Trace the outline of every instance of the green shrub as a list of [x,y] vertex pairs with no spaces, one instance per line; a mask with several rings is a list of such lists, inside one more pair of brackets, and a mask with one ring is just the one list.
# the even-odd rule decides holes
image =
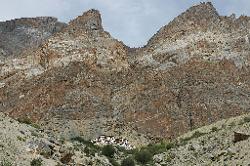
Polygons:
[[41,129],[41,127],[37,124],[33,123],[29,125],[31,125],[31,126],[37,129]]
[[72,141],[76,141],[80,143],[85,145],[84,152],[85,153],[87,154],[87,156],[93,155],[91,156],[96,155],[94,154],[100,152],[101,147],[100,149],[100,147],[95,145],[90,141],[83,139],[85,138],[80,137],[76,137],[71,139]]
[[231,122],[229,125],[229,127],[232,127],[236,125],[235,122]]
[[28,124],[28,125],[32,124],[32,123],[31,119],[30,119],[26,117],[20,117],[22,118],[18,118],[17,121],[21,123]]
[[114,166],[120,166],[118,162],[116,161],[115,160],[115,159],[108,157],[110,163]]
[[42,166],[42,159],[38,158],[40,159],[33,159],[30,164],[32,166]]
[[202,136],[206,134],[204,133],[202,133],[198,131],[195,131],[191,137],[191,140],[193,138],[197,138]]
[[91,145],[95,145],[90,141],[83,139],[85,138],[79,137],[75,137],[70,139],[73,141],[76,141],[83,144],[93,146]]
[[134,154],[139,151],[137,150],[139,149],[135,149],[127,150],[125,148],[117,146],[118,147],[116,147],[118,151],[123,152],[125,155]]
[[212,127],[211,131],[214,132],[218,131],[218,128],[216,127]]
[[174,145],[176,144],[169,142],[160,142],[162,143],[150,144],[148,146],[141,148],[144,149],[145,149],[149,151],[152,155],[156,155],[157,154],[162,153],[176,146]]
[[23,118],[18,118],[17,121],[21,123],[27,124],[35,128],[40,129],[40,126],[39,125],[32,122],[32,120],[26,117],[21,117]]
[[17,139],[20,141],[25,142],[26,140],[27,139],[20,137],[22,136],[17,136]]
[[107,157],[113,158],[112,157],[114,156],[115,152],[115,148],[111,145],[108,145],[104,146],[102,150],[102,154],[106,156]]
[[135,166],[135,162],[134,162],[133,158],[129,157],[125,159],[121,162],[121,166]]
[[91,152],[90,148],[86,146],[84,149],[84,153],[88,155],[86,156],[89,156]]
[[99,148],[95,148],[87,146],[84,148],[84,152],[89,158],[89,156],[93,156],[96,154],[94,153],[99,153],[100,152]]
[[250,117],[245,117],[244,120],[245,123],[249,123],[250,121]]
[[182,138],[180,139],[181,143],[181,144],[185,144],[189,141],[195,138],[198,138],[206,134],[207,133],[198,132],[200,131],[195,131],[192,135],[192,136],[184,138]]
[[83,139],[85,138],[79,137],[75,137],[70,140],[75,141],[76,141],[80,143],[85,145],[85,146],[94,148],[98,148],[98,146],[94,145],[95,144],[88,140]]
[[0,161],[0,166],[12,166],[13,164],[9,161],[5,159],[1,162]]
[[135,155],[135,160],[143,164],[145,164],[152,160],[152,156],[154,156],[147,150],[142,150],[138,151]]
[[71,153],[67,153],[67,154],[63,156],[60,160],[63,164],[68,164],[72,159],[73,154]]

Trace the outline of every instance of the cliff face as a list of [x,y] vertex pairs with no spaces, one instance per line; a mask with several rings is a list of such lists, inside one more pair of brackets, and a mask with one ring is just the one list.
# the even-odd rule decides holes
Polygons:
[[102,29],[100,13],[95,10],[91,10],[71,21],[69,25],[43,42],[32,55],[1,62],[0,110],[4,111],[14,117],[21,117],[25,116],[42,125],[48,131],[61,134],[72,135],[83,135],[89,138],[104,134],[111,135],[124,135],[136,142],[136,137],[140,139],[159,138],[173,138],[192,129],[226,118],[246,113],[250,105],[249,62],[250,47],[249,42],[249,17],[242,17],[237,18],[220,16],[211,3],[202,3],[191,8],[160,29],[149,41],[147,45],[143,48],[131,50]]
[[41,46],[37,53],[37,54],[40,59],[40,63],[44,68],[48,68],[62,66],[67,66],[71,62],[81,61],[82,63],[95,68],[108,71],[115,70],[121,71],[120,70],[128,68],[127,55],[127,49],[125,45],[111,37],[108,33],[103,30],[102,25],[101,17],[98,11],[94,10],[91,10],[84,13],[80,16],[70,22],[68,27],[64,31],[49,39],[45,44]]
[[195,34],[198,32],[212,32],[218,34],[222,33],[223,34],[234,33],[238,32],[242,34],[247,33],[250,26],[250,18],[246,16],[241,16],[236,19],[234,13],[230,16],[220,16],[212,4],[212,3],[208,2],[206,3],[204,2],[200,4],[190,8],[177,17],[167,25],[162,27],[149,41],[147,46],[153,46],[165,41],[168,40],[174,41],[178,39],[191,34]]
[[234,15],[229,17],[225,16],[220,16],[210,2],[207,3],[202,3],[192,7],[177,17],[167,25],[162,27],[149,41],[142,52],[136,55],[138,57],[132,60],[143,65],[152,65],[157,66],[160,70],[183,63],[184,63],[193,58],[208,61],[217,62],[223,59],[226,59],[233,62],[238,68],[242,68],[246,63],[248,66],[249,38],[250,17],[242,16],[236,19]]
[[12,55],[15,56],[20,56],[21,53],[29,48],[36,48],[46,39],[53,34],[59,31],[64,27],[65,27],[65,24],[63,23],[58,22],[56,18],[50,17],[38,17],[36,18],[24,18],[12,20],[4,22],[0,22],[0,56],[7,57]]
[[75,19],[71,21],[70,21],[68,29],[71,31],[78,31],[83,32],[83,31],[87,32],[100,31],[104,31],[102,25],[102,21],[101,16],[99,12],[99,11],[93,9],[86,12],[81,16],[80,16]]
[[149,45],[153,45],[154,43],[161,42],[161,40],[171,39],[174,40],[174,39],[184,35],[187,33],[192,33],[196,31],[201,31],[212,30],[216,28],[218,28],[218,26],[220,22],[220,17],[218,13],[211,3],[202,3],[199,5],[197,5],[190,8],[186,11],[177,17],[167,25],[162,27],[149,41]]
[[[141,122],[140,126],[144,126],[144,129],[153,128],[155,129],[146,132],[156,131],[157,135],[163,135],[173,137],[196,127],[211,123],[219,119],[237,115],[247,112],[249,85],[249,76],[247,72],[249,69],[249,53],[250,49],[249,40],[249,17],[242,16],[237,19],[233,17],[224,17],[220,16],[211,3],[202,3],[192,7],[165,26],[160,29],[149,41],[145,47],[137,51],[135,55],[129,60],[133,66],[136,66],[136,71],[141,70],[147,70],[144,74],[127,89],[119,92],[120,99],[119,103],[120,109],[124,107],[138,114],[138,117],[132,120]],[[161,125],[162,130],[158,130]],[[242,96],[237,95],[239,92]]]

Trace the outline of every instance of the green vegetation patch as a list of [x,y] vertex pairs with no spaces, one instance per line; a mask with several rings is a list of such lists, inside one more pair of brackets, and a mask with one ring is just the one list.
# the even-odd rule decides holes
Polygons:
[[154,155],[165,152],[170,149],[174,147],[175,147],[175,143],[170,142],[166,142],[162,141],[162,142],[154,144],[149,144],[148,146],[141,148],[146,150],[148,151],[153,155]]
[[8,160],[4,159],[3,161],[0,161],[0,166],[12,166],[13,164]]
[[214,127],[211,128],[211,132],[215,132],[220,130],[218,128],[214,126]]
[[250,123],[250,117],[246,117],[243,119],[245,123]]
[[17,139],[22,142],[25,142],[26,140],[26,139],[20,136],[17,136]]
[[195,131],[190,137],[181,138],[180,140],[181,144],[182,145],[186,144],[188,142],[193,139],[198,138],[206,134],[207,133],[203,133],[199,131]]
[[28,125],[32,124],[32,123],[31,119],[24,117],[20,118],[18,118],[17,121],[21,123],[28,124]]
[[123,161],[122,159],[121,166],[135,166],[135,162],[133,158],[131,157],[127,157],[129,158],[125,158]]
[[17,120],[18,122],[26,124],[38,129],[40,129],[40,126],[39,125],[32,122],[32,120],[26,117],[22,117],[24,118],[18,118]]
[[97,153],[100,153],[101,149],[102,148],[96,145],[90,141],[88,140],[83,139],[85,138],[79,137],[75,137],[70,140],[75,141],[76,141],[84,145],[85,145],[84,152],[84,154],[85,152],[87,156],[94,156],[96,152]]
[[120,166],[118,162],[113,158],[108,157],[109,162],[114,166]]
[[42,159],[38,158],[39,159],[33,159],[30,164],[32,166],[42,166]]
[[107,145],[103,147],[102,150],[102,154],[106,156],[106,157],[113,158],[116,150],[115,149],[112,145]]
[[134,156],[136,161],[142,164],[146,164],[151,161],[152,161],[152,159],[153,155],[147,150],[145,149],[143,149],[141,150],[134,154],[136,155]]

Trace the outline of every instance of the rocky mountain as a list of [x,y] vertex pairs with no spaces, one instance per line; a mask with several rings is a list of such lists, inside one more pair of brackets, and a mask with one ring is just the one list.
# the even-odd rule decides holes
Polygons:
[[24,18],[12,20],[4,22],[0,22],[0,56],[1,58],[11,56],[21,56],[22,52],[28,49],[34,49],[38,47],[42,42],[50,36],[63,29],[66,25],[66,24],[57,21],[57,19],[52,17],[38,17],[36,18]]
[[[193,129],[224,119],[247,113],[250,107],[250,80],[249,69],[250,55],[249,35],[250,19],[246,16],[234,17],[220,16],[212,4],[208,2],[193,6],[158,31],[143,48],[132,49],[115,39],[103,29],[100,13],[96,10],[90,10],[73,20],[67,25],[59,23],[55,20],[38,22],[38,26],[32,28],[32,32],[50,34],[45,37],[34,37],[39,44],[35,46],[24,46],[26,50],[10,51],[18,55],[2,60],[0,65],[1,69],[0,76],[0,111],[16,119],[25,118],[42,127],[48,135],[55,135],[59,137],[69,138],[79,136],[89,139],[95,138],[101,135],[108,135],[125,137],[136,145],[143,145],[156,140],[168,138],[172,139]],[[21,41],[17,44],[28,43],[34,39],[31,39],[27,42],[17,35]],[[9,38],[1,42],[9,42]],[[32,27],[31,23],[24,23]]]
[[129,65],[128,65],[126,53],[126,47],[120,42],[112,38],[109,33],[105,32],[102,27],[101,17],[98,11],[94,10],[91,10],[86,12],[81,16],[71,21],[67,27],[61,32],[47,40],[40,48],[37,52],[37,55],[39,59],[39,64],[45,68],[45,69],[49,68],[69,66],[67,65],[71,62],[81,62],[91,67],[96,67],[103,71],[107,70],[107,71],[111,70],[118,71],[127,69]]

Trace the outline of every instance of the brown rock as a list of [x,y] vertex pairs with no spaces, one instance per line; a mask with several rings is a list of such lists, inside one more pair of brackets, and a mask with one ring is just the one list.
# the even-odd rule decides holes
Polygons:
[[234,137],[233,142],[236,143],[240,141],[242,141],[247,140],[250,136],[250,135],[248,135],[240,133],[234,132]]

